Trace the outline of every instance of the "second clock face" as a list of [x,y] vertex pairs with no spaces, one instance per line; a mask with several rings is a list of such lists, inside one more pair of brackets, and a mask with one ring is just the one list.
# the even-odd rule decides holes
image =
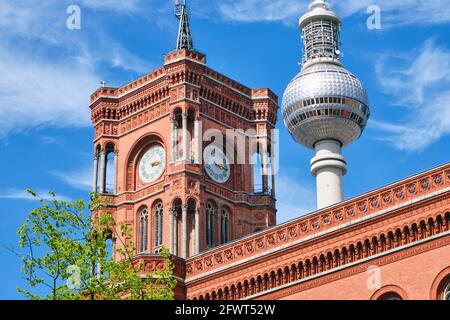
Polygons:
[[164,148],[161,146],[153,146],[145,152],[140,162],[139,167],[139,174],[142,181],[146,183],[150,183],[158,179],[163,173],[165,168],[166,156]]
[[204,149],[204,163],[205,169],[209,177],[215,181],[219,183],[224,183],[228,181],[230,177],[231,173],[230,166],[229,162],[226,156],[221,149],[214,145],[210,145]]

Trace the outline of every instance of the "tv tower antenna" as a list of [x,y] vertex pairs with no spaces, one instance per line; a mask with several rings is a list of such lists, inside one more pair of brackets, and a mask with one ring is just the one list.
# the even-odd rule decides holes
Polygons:
[[187,7],[187,1],[185,0],[179,1],[181,0],[176,0],[175,5],[175,15],[179,21],[179,27],[176,48],[176,50],[186,49],[187,50],[194,50],[192,34],[190,29],[189,16],[190,16],[189,11]]

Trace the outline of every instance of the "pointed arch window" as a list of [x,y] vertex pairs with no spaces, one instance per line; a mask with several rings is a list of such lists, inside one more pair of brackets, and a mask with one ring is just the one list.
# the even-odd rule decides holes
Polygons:
[[148,251],[148,221],[148,210],[147,208],[143,208],[140,212],[139,217],[140,217],[139,224],[140,235],[139,250],[140,254]]
[[229,240],[229,222],[230,218],[228,209],[222,208],[221,213],[221,218],[220,222],[221,230],[221,244],[226,244]]
[[155,248],[158,248],[162,246],[163,242],[163,206],[162,202],[159,202],[155,207],[154,218],[155,216],[155,227],[154,231],[155,243]]
[[215,206],[212,202],[208,202],[206,206],[206,243],[208,247],[213,247],[214,245],[214,239],[215,235],[214,224],[215,218],[214,220],[215,212]]

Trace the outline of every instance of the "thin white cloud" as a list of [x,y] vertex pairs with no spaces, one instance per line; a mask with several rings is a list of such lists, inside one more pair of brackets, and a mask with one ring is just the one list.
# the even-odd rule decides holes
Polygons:
[[276,176],[276,185],[277,207],[278,210],[277,215],[277,223],[282,223],[299,217],[315,210],[316,202],[314,190],[313,188],[309,186],[303,181],[298,181],[299,174],[282,173]]
[[[123,47],[114,37],[110,30],[101,27],[102,23],[91,20],[82,20],[82,30],[71,31],[66,28],[66,7],[74,2],[67,0],[50,0],[42,2],[37,0],[19,1],[0,0],[0,69],[8,71],[0,73],[0,139],[6,138],[8,134],[41,127],[52,126],[68,127],[89,125],[88,96],[103,79],[99,66],[107,66],[107,69],[116,68],[134,73],[141,74],[152,69],[152,65]],[[226,20],[246,22],[257,21],[281,21],[285,23],[293,23],[306,11],[308,0],[226,0],[214,3],[203,0],[192,4],[193,11],[211,19],[217,18],[217,14],[205,14],[206,9],[210,13],[216,12]],[[385,24],[426,23],[446,23],[450,21],[450,7],[445,0],[420,1],[416,0],[377,0],[382,10],[382,19]],[[80,0],[79,4],[82,10],[82,19],[86,19],[93,10],[100,19],[110,13],[134,15],[148,18],[158,24],[160,20],[154,16],[169,14],[170,2],[159,3],[153,0]],[[329,1],[341,15],[365,14],[365,8],[373,1],[365,0]],[[415,93],[420,96],[420,85]]]
[[22,131],[27,129],[50,125],[58,127],[64,127],[69,126],[74,127],[85,126],[89,124],[90,120],[89,110],[87,106],[89,104],[88,97],[99,82],[99,77],[91,70],[76,63],[70,64],[64,61],[56,62],[43,61],[38,58],[34,58],[28,55],[23,55],[17,52],[10,53],[0,44],[0,70],[8,70],[0,74],[0,139],[6,137],[9,133]]
[[[370,0],[330,0],[329,2],[335,12],[344,17],[359,14],[365,14],[368,7],[374,4],[380,7],[382,15],[382,26],[387,27],[415,24],[438,24],[450,22],[450,8],[448,5],[448,0],[429,0],[425,1],[417,0],[380,0],[376,1]],[[268,21],[277,21],[288,24],[292,24],[298,21],[299,17],[306,12],[309,0],[227,0],[221,2],[218,6],[220,12],[225,19],[232,21],[245,22]]]
[[[92,192],[93,166],[87,166],[82,168],[74,170],[66,171],[55,171],[49,172],[61,181],[73,188],[85,191]],[[113,191],[115,182],[114,177],[114,172],[115,168],[114,163],[114,155],[110,154],[107,162],[106,173],[106,187],[107,191]],[[98,179],[100,179],[100,172],[98,175]]]
[[82,0],[82,6],[97,10],[108,11],[116,11],[125,13],[132,12],[136,12],[145,5],[145,2],[150,2],[150,0],[142,1],[144,0]]
[[419,0],[380,0],[376,1],[368,0],[348,0],[346,1],[335,1],[341,10],[345,13],[345,8],[349,8],[353,8],[353,12],[348,9],[346,13],[348,15],[358,12],[364,13],[369,5],[375,4],[380,7],[382,16],[382,24],[385,28],[409,25],[425,25],[446,24],[450,22],[450,8],[447,0],[429,0],[425,1]]
[[289,23],[296,19],[298,19],[301,13],[307,10],[307,1],[289,0],[234,0],[232,1],[225,1],[220,3],[218,7],[220,12],[224,17],[226,19],[231,21],[246,22],[252,22],[263,21],[267,22],[274,21],[279,21]]
[[385,133],[379,138],[389,142],[397,149],[408,151],[421,151],[444,136],[450,134],[450,49],[437,45],[434,40],[429,40],[417,51],[405,57],[387,56],[380,60],[376,68],[378,83],[382,89],[393,97],[395,106],[399,106],[404,109],[405,115],[400,123],[391,123],[383,121],[371,121],[370,126]]
[[[0,140],[6,138],[9,134],[42,127],[84,127],[90,125],[89,96],[98,87],[101,79],[100,66],[105,65],[141,75],[152,67],[147,62],[136,56],[114,40],[114,36],[101,27],[101,23],[95,23],[95,32],[90,32],[88,24],[82,23],[82,30],[67,30],[66,25],[67,14],[65,9],[72,2],[56,0],[43,1],[31,0],[25,2],[0,0],[0,70]],[[105,6],[101,6],[99,1],[85,0],[81,5],[99,10],[113,9],[121,12],[130,11],[139,1],[124,2],[112,1],[104,2]]]
[[51,174],[59,179],[66,184],[76,189],[90,192],[92,189],[93,168],[84,168],[84,169],[69,171],[66,172],[58,171],[51,172]]
[[62,144],[58,137],[54,136],[46,135],[40,135],[42,136],[38,136],[37,138],[40,143],[44,145],[55,145],[62,146]]
[[[12,188],[1,190],[0,195],[0,199],[12,200],[33,201],[37,201],[41,199],[50,200],[53,198],[48,191],[39,190],[35,191],[36,197],[35,197],[30,194],[24,189]],[[55,199],[59,201],[64,201],[69,202],[73,201],[68,197],[64,196],[56,195]]]

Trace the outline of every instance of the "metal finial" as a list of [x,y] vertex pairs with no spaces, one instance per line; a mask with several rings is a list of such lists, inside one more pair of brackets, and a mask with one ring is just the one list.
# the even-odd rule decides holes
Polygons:
[[188,50],[192,50],[194,48],[192,34],[190,29],[189,16],[189,11],[187,7],[187,2],[185,0],[181,4],[179,0],[176,0],[175,5],[175,15],[179,21],[179,27],[176,48],[176,50],[184,49]]
[[325,1],[327,0],[312,0],[312,1],[309,7],[311,11],[317,8],[323,8],[321,9],[329,10],[330,8],[329,4]]

